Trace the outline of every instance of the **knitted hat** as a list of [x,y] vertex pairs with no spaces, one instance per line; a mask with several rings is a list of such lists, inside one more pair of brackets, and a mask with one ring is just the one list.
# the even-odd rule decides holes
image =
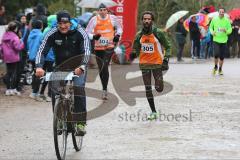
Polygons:
[[57,22],[70,22],[70,14],[66,11],[64,10],[57,13]]

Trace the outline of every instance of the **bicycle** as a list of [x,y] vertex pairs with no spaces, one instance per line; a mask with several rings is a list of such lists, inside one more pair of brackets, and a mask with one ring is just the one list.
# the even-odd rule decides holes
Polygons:
[[55,97],[56,101],[53,109],[54,113],[53,118],[53,125],[54,143],[56,154],[58,160],[65,160],[66,156],[67,143],[68,133],[72,134],[72,140],[74,148],[77,152],[81,150],[83,140],[83,136],[76,136],[76,123],[80,121],[79,118],[79,114],[73,113],[74,104],[73,87],[73,81],[72,83],[73,77],[78,77],[72,73],[74,72],[48,72],[50,73],[46,73],[45,78],[46,81],[51,81],[52,85],[51,90],[52,88],[52,92],[57,93]]

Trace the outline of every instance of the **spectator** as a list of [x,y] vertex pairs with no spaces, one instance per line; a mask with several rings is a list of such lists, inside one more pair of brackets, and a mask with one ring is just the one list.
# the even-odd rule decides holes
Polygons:
[[177,60],[177,61],[181,62],[179,61],[183,61],[182,59],[182,55],[184,48],[184,44],[185,46],[186,40],[187,32],[183,25],[184,19],[182,18],[178,21],[176,29],[176,40],[178,45]]
[[196,22],[196,18],[194,15],[191,19],[190,24],[189,22],[190,37],[192,46],[191,49],[191,54],[193,59],[197,57],[199,58],[200,54],[200,38],[201,34],[197,23]]
[[[53,49],[50,49],[46,57],[45,56],[44,66],[43,64],[43,69],[48,72],[52,72],[53,70],[53,66],[55,59],[55,58],[54,54]],[[43,37],[45,37],[48,32],[55,26],[57,25],[57,20],[56,15],[50,15],[50,17],[49,15],[47,19],[48,21],[48,26],[43,32]],[[48,82],[44,81],[41,86],[40,93],[40,97],[43,101],[50,102],[51,100],[51,90],[48,86],[48,93],[46,97],[44,94],[44,92],[47,86]]]
[[5,6],[1,5],[0,6],[0,25],[6,25],[7,23],[5,17]]
[[21,39],[23,40],[25,48],[24,46],[24,48],[20,53],[20,59],[21,59],[19,64],[18,71],[18,82],[20,82],[21,80],[22,83],[19,84],[19,89],[17,90],[22,90],[23,81],[24,78],[20,76],[25,73],[24,72],[24,66],[26,65],[27,59],[27,39],[30,32],[30,30],[27,24],[27,20],[25,14],[21,13],[19,13],[16,18],[16,20],[20,22],[21,23],[21,27],[20,29],[22,37]]
[[231,57],[233,58],[237,56],[238,56],[239,59],[240,57],[240,29],[239,31],[240,23],[240,19],[237,19],[233,21],[232,26],[232,32],[230,36],[229,35],[228,47],[231,48],[232,48],[230,54]]
[[48,26],[47,22],[46,9],[43,4],[39,3],[36,7],[34,14],[32,18],[32,21],[39,20],[41,20],[43,23],[43,30]]
[[24,48],[24,44],[23,43],[19,38],[20,29],[20,25],[17,21],[13,21],[8,24],[7,30],[4,34],[2,39],[2,43],[3,61],[6,63],[7,71],[5,82],[6,82],[7,89],[5,93],[5,95],[10,96],[8,95],[13,95],[18,94],[16,95],[20,95],[22,94],[18,91],[17,90],[18,86],[17,81],[17,71],[18,63],[20,60],[19,52]]
[[[43,38],[43,34],[41,30],[42,30],[43,25],[42,21],[38,20],[34,21],[32,21],[32,29],[29,35],[27,43],[28,52],[28,56],[31,63],[33,67],[32,67],[35,71],[35,61],[37,54],[37,52],[41,44]],[[40,83],[40,79],[35,76],[35,74],[33,74],[32,91],[32,92],[30,95],[30,97],[38,101],[42,101],[38,92],[39,91]]]
[[202,36],[201,40],[200,44],[201,44],[200,54],[200,58],[202,59],[207,58],[207,55],[209,55],[209,51],[210,47],[209,49],[208,44],[210,43],[211,39],[211,34],[209,29],[207,28],[209,27],[201,27],[201,38]]

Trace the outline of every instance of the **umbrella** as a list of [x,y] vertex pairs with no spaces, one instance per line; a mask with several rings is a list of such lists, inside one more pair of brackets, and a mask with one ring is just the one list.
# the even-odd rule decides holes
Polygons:
[[214,6],[212,5],[208,6],[205,6],[201,8],[199,12],[202,13],[202,12],[205,13],[211,13],[216,11]]
[[107,7],[112,7],[117,5],[117,3],[112,0],[82,0],[81,2],[77,4],[78,7],[87,8],[97,8],[101,5],[99,4],[103,4]]
[[77,18],[78,23],[82,26],[87,25],[88,22],[93,15],[93,13],[89,12],[87,12],[82,15],[78,17]]
[[229,11],[228,15],[229,13],[230,19],[234,21],[236,19],[240,19],[240,8],[235,8],[237,9],[234,9],[230,11]]
[[183,24],[186,30],[189,31],[189,24],[192,17],[195,16],[196,18],[196,22],[199,26],[203,26],[204,27],[208,25],[209,21],[209,19],[207,15],[200,13],[196,13],[198,14],[192,15],[187,19],[185,20]]
[[[209,13],[208,16],[209,18],[213,18],[219,16],[219,12],[211,12],[213,13]],[[226,13],[223,15],[228,18],[229,18],[229,15]]]
[[174,25],[177,21],[189,13],[189,11],[179,11],[171,15],[169,19],[167,21],[165,29],[167,29]]

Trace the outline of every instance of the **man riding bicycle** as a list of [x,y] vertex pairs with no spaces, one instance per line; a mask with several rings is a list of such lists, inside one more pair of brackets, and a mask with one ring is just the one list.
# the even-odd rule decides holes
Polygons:
[[77,131],[76,135],[82,135],[86,133],[85,129],[87,112],[86,109],[85,83],[86,78],[87,70],[86,66],[89,60],[90,52],[90,42],[89,38],[87,34],[75,21],[70,18],[70,14],[66,11],[61,11],[57,13],[57,26],[52,28],[46,35],[42,42],[37,54],[36,61],[36,76],[40,77],[44,76],[44,72],[45,72],[42,68],[44,61],[45,56],[47,55],[49,50],[52,48],[55,54],[55,65],[58,71],[69,70],[74,70],[74,73],[80,77],[73,78],[74,90],[74,110],[73,112],[77,113],[81,113],[81,122],[77,123]]

